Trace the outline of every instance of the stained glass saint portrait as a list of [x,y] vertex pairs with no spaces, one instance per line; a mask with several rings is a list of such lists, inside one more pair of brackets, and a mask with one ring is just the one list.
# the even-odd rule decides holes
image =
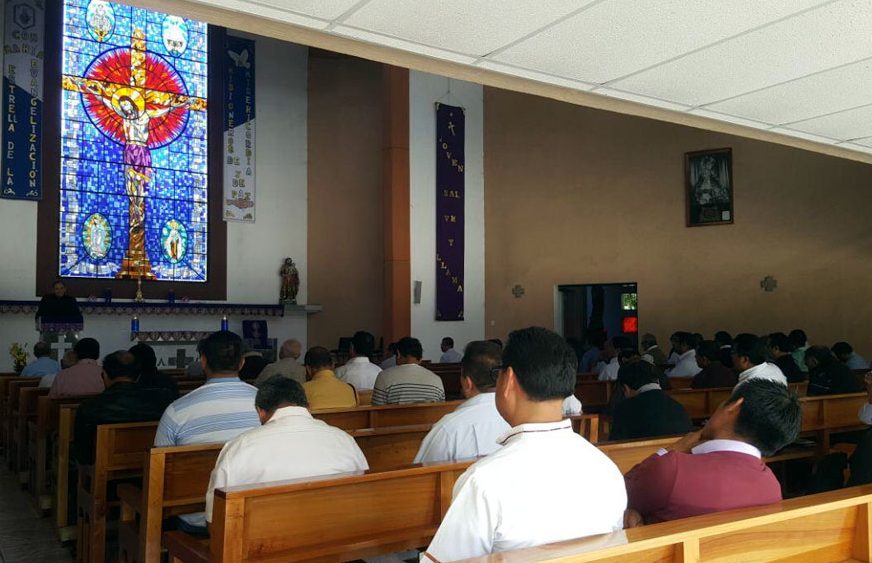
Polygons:
[[207,277],[208,177],[207,100],[207,26],[203,23],[100,0],[65,0],[63,41],[59,272],[60,276],[205,282]]

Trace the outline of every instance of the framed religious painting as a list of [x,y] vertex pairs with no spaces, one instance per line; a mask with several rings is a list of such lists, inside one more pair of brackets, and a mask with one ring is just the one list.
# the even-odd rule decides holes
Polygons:
[[714,225],[733,224],[733,207],[732,156],[731,148],[718,149],[685,153],[686,218],[687,227]]

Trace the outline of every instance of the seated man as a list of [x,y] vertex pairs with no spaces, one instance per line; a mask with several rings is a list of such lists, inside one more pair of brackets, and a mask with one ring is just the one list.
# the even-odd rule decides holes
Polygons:
[[421,343],[416,338],[404,337],[397,343],[396,366],[385,370],[377,376],[373,391],[372,400],[373,405],[418,403],[429,402],[439,402],[445,400],[445,393],[441,378],[429,370],[419,365],[423,354]]
[[620,471],[608,457],[572,430],[570,421],[562,418],[562,402],[575,386],[577,361],[575,353],[559,335],[543,328],[533,327],[512,332],[505,347],[496,385],[496,408],[512,428],[500,439],[501,448],[471,466],[458,480],[453,491],[453,500],[427,551],[421,557],[422,562],[453,561],[511,549],[534,546],[620,530],[626,502],[626,492]]
[[637,361],[622,365],[618,373],[618,385],[622,387],[626,399],[616,404],[613,410],[609,440],[626,440],[688,433],[693,427],[691,420],[683,406],[663,391],[658,382],[658,377],[650,363],[643,361]]
[[807,373],[809,370],[805,362],[805,352],[809,347],[807,335],[802,329],[794,329],[789,334],[790,343],[793,349],[792,354],[797,365],[803,372]]
[[796,383],[805,381],[806,375],[799,367],[796,363],[792,354],[793,348],[788,336],[783,333],[773,333],[769,335],[769,356],[773,358],[773,362],[782,372],[789,383]]
[[275,376],[262,384],[255,399],[257,415],[262,425],[246,432],[225,444],[216,462],[206,493],[206,521],[211,522],[215,489],[233,486],[368,470],[367,461],[354,439],[346,432],[313,418],[307,409],[308,405],[302,386],[294,380],[280,376]]
[[439,361],[441,363],[460,363],[462,359],[462,355],[454,349],[454,340],[450,337],[444,337],[441,342],[440,347],[442,354]]
[[752,334],[743,333],[736,336],[733,347],[733,356],[734,368],[739,374],[738,381],[739,385],[751,379],[767,379],[787,386],[787,381],[784,375],[776,365],[766,361],[766,348],[765,341]]
[[501,352],[498,346],[490,342],[477,341],[467,344],[461,365],[460,386],[466,401],[453,412],[446,415],[435,424],[424,439],[413,463],[465,459],[487,455],[498,449],[497,439],[509,430],[509,426],[496,409],[495,400],[495,370],[500,366]]
[[387,351],[383,359],[379,366],[382,370],[397,366],[397,360],[396,356],[397,350],[397,343],[393,342],[388,345]]
[[[848,342],[841,341],[834,344],[831,349],[836,358],[850,369],[855,370],[865,370],[870,368],[869,362],[853,350],[852,346]],[[36,348],[34,348],[34,353],[36,352]]]
[[665,353],[659,348],[656,337],[652,333],[647,333],[641,336],[640,344],[642,352],[642,359],[656,366],[660,366],[665,365],[667,359]]
[[308,381],[303,385],[309,408],[313,410],[333,408],[349,408],[358,406],[357,394],[353,386],[339,380],[333,372],[333,360],[331,354],[326,348],[318,346],[309,349],[305,356],[305,366]]
[[102,375],[106,389],[98,395],[83,401],[76,411],[73,450],[73,457],[80,464],[89,465],[94,463],[96,427],[102,424],[158,420],[172,400],[171,394],[165,389],[147,389],[137,385],[136,381],[140,374],[140,366],[136,358],[132,353],[121,350],[108,355],[103,360]]
[[375,338],[370,332],[359,331],[354,334],[350,347],[351,359],[344,365],[336,369],[336,377],[341,380],[351,385],[358,390],[372,390],[378,375],[383,370],[379,366],[371,362],[370,358],[375,348]]
[[74,396],[101,393],[104,389],[102,374],[102,369],[98,363],[100,348],[99,343],[94,338],[82,338],[75,344],[74,349],[77,359],[76,364],[69,368],[60,370],[52,382],[48,396],[53,398],[57,397]]
[[58,373],[61,369],[59,363],[50,357],[51,349],[49,344],[40,340],[33,346],[33,354],[36,359],[25,366],[20,375],[23,377],[41,377]]
[[717,331],[714,338],[720,350],[720,356],[719,358],[722,364],[730,369],[733,369],[732,354],[732,347],[733,339],[729,332],[723,331]]
[[763,462],[762,457],[771,455],[796,439],[801,429],[801,405],[797,396],[780,383],[764,379],[753,379],[735,387],[731,397],[716,410],[703,429],[689,434],[665,450],[661,450],[636,466],[625,477],[628,495],[627,527],[664,521],[738,508],[776,503],[782,500],[781,487],[773,473]]
[[616,381],[618,370],[620,366],[619,355],[622,351],[633,350],[633,345],[629,338],[622,336],[614,336],[607,340],[604,346],[603,353],[603,358],[608,361],[602,368],[598,376],[598,381]]
[[721,351],[717,343],[713,341],[702,341],[696,350],[696,361],[701,371],[694,376],[692,381],[690,387],[696,389],[734,387],[738,381],[737,376],[734,370],[723,365],[721,361]]
[[811,346],[805,352],[805,363],[809,370],[809,382],[807,394],[811,396],[857,393],[863,391],[863,387],[858,379],[850,369],[835,358],[828,348],[824,346]]
[[266,366],[257,377],[255,381],[255,385],[259,385],[270,378],[274,375],[281,375],[293,379],[301,384],[305,383],[306,379],[306,370],[298,361],[302,353],[302,345],[297,339],[289,339],[284,342],[279,351],[279,360]]
[[677,356],[674,367],[666,372],[667,377],[693,377],[702,370],[696,362],[695,340],[694,335],[688,332],[676,332],[673,336],[673,343],[675,352]]
[[169,393],[173,401],[179,396],[177,381],[174,378],[166,374],[160,372],[157,368],[157,362],[156,355],[153,348],[145,343],[141,342],[131,347],[128,351],[136,358],[140,368],[139,378],[135,382],[141,387],[147,389],[162,389]]

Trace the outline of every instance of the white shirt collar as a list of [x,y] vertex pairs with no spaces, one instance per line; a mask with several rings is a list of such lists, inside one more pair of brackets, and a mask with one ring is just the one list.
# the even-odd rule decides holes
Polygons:
[[762,455],[759,449],[752,445],[742,441],[723,439],[717,439],[704,442],[698,445],[691,450],[692,454],[696,455],[722,451],[740,453],[753,456],[761,460]]
[[659,347],[656,343],[645,350],[645,352],[648,352],[654,349]]
[[686,359],[690,357],[695,357],[695,350],[691,349],[684,353],[680,355],[679,354],[678,360],[681,361]]
[[474,406],[485,403],[495,405],[495,394],[494,390],[489,392],[481,392],[474,396],[466,400],[458,406],[456,410]]
[[267,423],[268,424],[287,418],[294,417],[301,417],[311,419],[313,418],[307,408],[296,406],[289,406],[277,409]]
[[354,357],[350,359],[346,362],[346,364],[350,364],[354,363],[365,364],[370,363],[370,361],[368,357],[364,356],[360,356],[358,357]]
[[572,431],[571,426],[571,421],[568,419],[564,419],[558,422],[546,423],[529,423],[518,425],[502,436],[498,440],[499,445],[505,445],[508,441],[516,436],[527,434],[532,436],[541,433],[547,433],[555,431],[567,430]]
[[662,389],[659,383],[654,382],[643,385],[637,391],[637,393],[642,393],[647,391],[656,390],[660,390]]
[[618,362],[618,357],[616,356],[612,358],[611,358],[609,362],[609,364],[617,364]]

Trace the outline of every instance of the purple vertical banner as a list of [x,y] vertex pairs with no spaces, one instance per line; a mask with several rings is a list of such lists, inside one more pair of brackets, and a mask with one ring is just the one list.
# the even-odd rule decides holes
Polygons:
[[464,239],[465,163],[465,116],[463,108],[436,103],[436,303],[435,320],[440,321],[462,321],[464,317]]

